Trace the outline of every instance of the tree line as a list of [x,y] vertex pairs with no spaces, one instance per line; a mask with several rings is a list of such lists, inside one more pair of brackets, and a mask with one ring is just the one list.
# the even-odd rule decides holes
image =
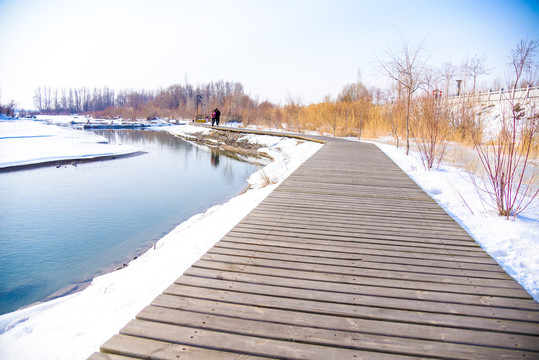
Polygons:
[[123,117],[129,119],[139,119],[152,117],[183,118],[193,118],[198,108],[199,113],[208,113],[215,107],[223,108],[227,113],[232,114],[238,113],[243,108],[252,106],[256,102],[245,93],[242,83],[223,80],[195,86],[188,84],[175,84],[163,89],[154,90],[141,90],[123,89],[117,91],[108,87],[96,88],[91,89],[86,87],[76,88],[53,88],[45,86],[36,88],[33,97],[34,105],[40,113],[57,114],[64,114],[87,113],[94,115],[106,117]]

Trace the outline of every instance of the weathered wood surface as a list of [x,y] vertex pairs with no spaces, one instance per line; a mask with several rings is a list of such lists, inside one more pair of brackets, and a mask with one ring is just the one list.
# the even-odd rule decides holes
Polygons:
[[539,358],[539,305],[449,216],[403,172],[373,144],[331,140],[297,170],[207,253],[101,348],[91,359],[240,359],[263,358],[296,359],[384,359],[427,358],[470,359]]

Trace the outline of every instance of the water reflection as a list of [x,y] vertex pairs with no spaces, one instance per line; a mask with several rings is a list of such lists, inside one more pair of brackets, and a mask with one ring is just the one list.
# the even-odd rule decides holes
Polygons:
[[211,156],[211,162],[212,166],[217,167],[219,166],[219,150],[212,149]]

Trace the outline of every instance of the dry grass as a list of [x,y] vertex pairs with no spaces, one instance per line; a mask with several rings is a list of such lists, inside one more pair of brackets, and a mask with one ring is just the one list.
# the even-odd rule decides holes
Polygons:
[[276,183],[276,181],[270,179],[266,173],[265,173],[263,169],[260,170],[262,179],[263,180],[262,185],[261,187],[263,188]]

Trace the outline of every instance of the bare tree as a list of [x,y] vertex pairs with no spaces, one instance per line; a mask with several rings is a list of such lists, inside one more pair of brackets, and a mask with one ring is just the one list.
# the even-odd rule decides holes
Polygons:
[[402,122],[401,118],[401,114],[405,112],[401,108],[403,103],[399,101],[394,101],[397,99],[391,94],[398,91],[394,89],[389,89],[385,95],[386,99],[386,104],[383,108],[383,118],[390,126],[392,134],[396,141],[397,148],[401,147],[400,146],[400,130]]
[[519,81],[523,75],[526,76],[528,84],[532,84],[535,82],[537,75],[537,64],[534,58],[539,45],[539,41],[529,39],[527,38],[522,40],[510,51],[510,63],[513,68],[515,77],[514,86],[518,86]]
[[365,84],[360,81],[345,85],[339,94],[337,98],[337,102],[357,102],[361,100],[366,98],[370,100],[372,97],[370,90],[366,86]]
[[406,154],[409,155],[409,132],[410,112],[412,96],[421,85],[427,59],[423,58],[424,48],[424,41],[414,45],[409,44],[408,41],[401,36],[401,43],[399,48],[395,49],[390,48],[385,53],[383,59],[378,60],[383,72],[391,79],[399,84],[405,89],[406,95]]
[[465,75],[471,77],[473,81],[472,93],[475,93],[476,89],[477,78],[482,75],[488,75],[491,69],[487,67],[486,63],[487,59],[484,53],[480,58],[477,54],[470,58],[466,58],[462,64],[462,70]]
[[49,86],[45,88],[45,107],[46,111],[50,112],[52,109],[52,104],[51,91],[51,87]]
[[492,203],[498,214],[509,219],[515,217],[527,208],[539,194],[539,189],[534,189],[533,185],[538,173],[537,168],[531,163],[531,151],[534,145],[534,140],[539,130],[537,113],[533,104],[528,111],[527,117],[523,108],[518,103],[513,106],[510,100],[510,114],[508,117],[506,112],[502,112],[502,127],[499,134],[492,141],[482,142],[479,138],[474,138],[474,145],[478,154],[485,173],[482,179],[482,184],[475,183],[476,189],[484,202],[488,204]]
[[68,110],[68,104],[67,97],[67,93],[65,88],[62,88],[61,91],[61,95],[60,106],[64,111]]
[[441,72],[440,74],[442,78],[444,83],[445,91],[446,96],[449,95],[449,89],[450,85],[455,77],[457,73],[457,66],[449,62],[442,64]]
[[427,96],[418,101],[414,102],[415,111],[414,112],[415,118],[412,127],[412,132],[417,145],[421,160],[426,170],[431,170],[433,167],[437,170],[445,154],[447,143],[450,133],[447,122],[448,115],[446,106],[443,100],[434,95],[427,94]]
[[438,70],[434,68],[430,67],[426,67],[424,72],[423,81],[423,87],[426,92],[430,95],[432,91],[437,90],[439,90],[438,87],[440,80],[440,74]]
[[[355,83],[345,85],[337,97],[337,102],[358,102],[364,99],[372,100],[372,95],[371,90],[369,90],[362,80],[361,72],[358,68],[357,75],[357,79]],[[325,102],[331,102],[330,100]]]
[[38,111],[43,109],[43,96],[42,92],[41,87],[37,87],[34,92],[34,94],[33,98],[34,104]]
[[53,94],[53,107],[55,112],[57,113],[60,109],[60,104],[58,94],[58,90],[56,87]]
[[272,113],[275,106],[271,103],[268,101],[264,101],[258,106],[260,113],[261,118],[266,122],[266,126],[271,129],[276,127],[273,122]]
[[[293,125],[297,130],[297,132],[301,133],[299,118],[300,113],[302,105],[302,103],[301,98],[295,98],[290,94],[289,93],[286,97],[287,104],[286,108],[288,111],[289,117]],[[291,129],[286,129],[289,130]]]
[[15,112],[17,105],[15,101],[13,100],[11,100],[8,104],[4,105],[3,106],[0,102],[0,114],[4,114],[8,116],[9,117],[13,117],[15,116]]

